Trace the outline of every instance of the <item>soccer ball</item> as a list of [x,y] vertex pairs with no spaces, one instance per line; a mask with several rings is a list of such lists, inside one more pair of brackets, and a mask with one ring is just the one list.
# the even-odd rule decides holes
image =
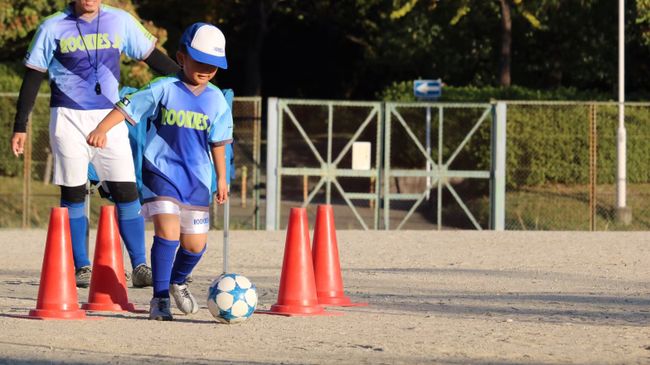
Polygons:
[[248,279],[245,276],[233,273],[230,273],[222,275],[213,281],[209,289],[207,303],[209,311],[217,321],[228,324],[242,322],[249,318],[253,313],[257,304],[257,295],[255,285]]

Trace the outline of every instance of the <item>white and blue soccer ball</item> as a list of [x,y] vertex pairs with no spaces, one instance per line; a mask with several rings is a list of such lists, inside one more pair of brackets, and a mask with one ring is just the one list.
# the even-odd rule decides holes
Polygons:
[[256,309],[257,301],[257,294],[255,285],[248,279],[245,276],[233,273],[229,273],[222,275],[213,281],[209,289],[207,303],[209,311],[217,321],[224,323],[236,323],[244,321],[250,317]]

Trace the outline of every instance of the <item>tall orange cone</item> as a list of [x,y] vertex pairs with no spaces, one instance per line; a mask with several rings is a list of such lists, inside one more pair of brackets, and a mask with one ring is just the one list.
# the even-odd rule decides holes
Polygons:
[[119,231],[116,216],[115,206],[102,206],[100,212],[91,280],[90,285],[88,303],[83,304],[82,308],[91,311],[136,311],[134,306],[128,299]]
[[367,303],[354,303],[343,293],[343,284],[340,267],[335,225],[334,220],[333,210],[331,205],[319,205],[317,209],[316,220],[314,232],[313,250],[312,254],[316,288],[318,300],[321,305],[330,306],[367,306]]
[[312,260],[309,239],[309,230],[306,208],[291,208],[290,213],[286,238],[284,256],[277,303],[270,307],[270,311],[262,313],[292,316],[321,315],[331,314],[324,311],[323,307],[319,305],[316,293]]
[[84,310],[79,309],[72,252],[72,248],[67,208],[56,207],[51,209],[45,252],[43,261],[36,309],[30,311],[27,318],[42,319],[86,319],[86,314]]

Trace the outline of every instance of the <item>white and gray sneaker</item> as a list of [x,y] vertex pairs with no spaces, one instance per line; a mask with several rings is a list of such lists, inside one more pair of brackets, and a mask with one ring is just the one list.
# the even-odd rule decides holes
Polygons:
[[149,318],[150,320],[169,321],[173,320],[172,312],[171,314],[170,298],[159,298],[155,297],[150,300]]
[[174,299],[177,307],[181,311],[186,314],[193,314],[198,312],[199,308],[198,303],[194,297],[189,290],[187,283],[180,284],[176,284],[172,283],[170,285],[169,291],[171,295]]

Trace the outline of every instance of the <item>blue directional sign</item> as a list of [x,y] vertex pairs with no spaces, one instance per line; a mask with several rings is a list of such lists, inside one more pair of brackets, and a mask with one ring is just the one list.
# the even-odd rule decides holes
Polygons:
[[437,99],[441,96],[442,90],[442,83],[440,79],[435,80],[414,80],[414,94],[416,98],[421,99]]

